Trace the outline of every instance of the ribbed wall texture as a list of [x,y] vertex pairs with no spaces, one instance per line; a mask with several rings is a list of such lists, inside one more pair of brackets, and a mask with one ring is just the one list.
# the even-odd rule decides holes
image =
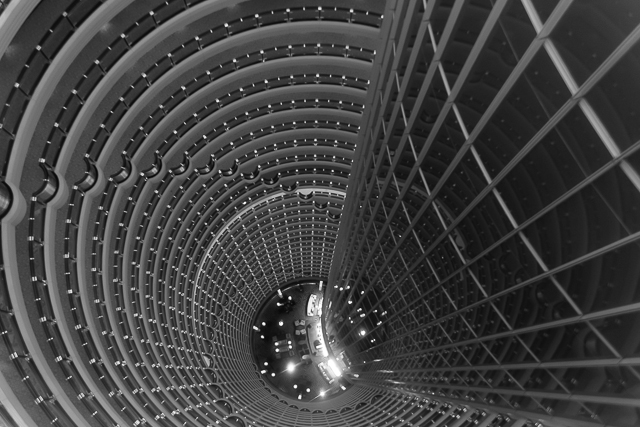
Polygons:
[[[635,1],[435,0],[310,1],[154,0],[0,1],[0,336],[0,423],[12,426],[351,426],[533,426],[638,425],[640,403],[640,143],[640,6]],[[334,399],[297,403],[264,383],[249,348],[255,309],[277,288],[307,277],[327,282],[324,316],[335,354],[344,351],[353,365],[346,375],[355,385]]]

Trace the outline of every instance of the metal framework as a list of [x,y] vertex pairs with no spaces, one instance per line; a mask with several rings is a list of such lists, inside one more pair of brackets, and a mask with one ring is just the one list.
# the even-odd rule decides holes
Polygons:
[[[564,1],[552,6],[525,0],[519,2],[495,1],[491,7],[480,2],[410,2],[393,18],[401,23],[390,38],[373,107],[364,117],[364,155],[356,160],[329,284],[325,321],[332,326],[327,333],[335,337],[334,351],[345,351],[353,364],[356,383],[423,396],[442,396],[565,425],[581,425],[592,421],[609,425],[632,425],[638,422],[638,320],[638,270],[634,267],[640,235],[633,212],[639,204],[638,133],[632,117],[638,104],[615,89],[619,84],[632,91],[623,78],[637,58],[634,52],[640,33],[639,23],[621,19],[635,7],[628,3],[613,11],[600,4]],[[612,26],[618,26],[607,40],[576,51],[576,39]]]
[[[638,119],[640,8],[635,1],[437,0],[342,1],[128,0],[0,1],[0,283],[0,424],[14,426],[219,426],[482,427],[638,425],[640,407],[640,263],[640,152]],[[300,402],[283,397],[262,380],[249,345],[255,308],[275,289],[307,277],[326,281],[325,322],[334,353],[346,352],[353,386],[334,399]]]

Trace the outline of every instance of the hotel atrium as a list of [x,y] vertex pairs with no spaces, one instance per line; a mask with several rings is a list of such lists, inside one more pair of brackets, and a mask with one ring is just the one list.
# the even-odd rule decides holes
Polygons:
[[634,427],[640,419],[640,2],[627,0],[0,0],[0,426],[407,427]]

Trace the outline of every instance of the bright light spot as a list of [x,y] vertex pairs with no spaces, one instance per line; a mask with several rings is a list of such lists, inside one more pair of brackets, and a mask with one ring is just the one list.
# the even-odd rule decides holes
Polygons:
[[332,372],[336,377],[340,377],[342,374],[341,370],[338,365],[334,359],[329,359],[328,364],[329,367]]
[[[293,363],[289,363],[287,367],[287,371],[289,372],[293,372],[295,369],[295,365]],[[298,386],[294,386],[295,389]]]
[[299,400],[303,399],[302,398],[302,394],[299,394],[298,397]]
[[264,322],[262,322],[262,326],[266,326],[266,323]]
[[264,339],[264,335],[261,335],[261,339]]
[[284,323],[282,322],[284,321],[279,321],[279,326],[281,326],[282,327]]
[[268,366],[268,362],[264,362],[264,366]]
[[307,388],[306,391],[308,393],[311,391],[310,388]]
[[361,329],[360,331],[360,335],[363,336],[365,336],[366,332],[364,329]]
[[293,388],[296,389],[297,389],[297,385],[294,385]]
[[320,391],[319,395],[322,396],[326,395],[325,394],[325,391]]
[[274,377],[275,377],[275,373],[272,373],[271,376]]

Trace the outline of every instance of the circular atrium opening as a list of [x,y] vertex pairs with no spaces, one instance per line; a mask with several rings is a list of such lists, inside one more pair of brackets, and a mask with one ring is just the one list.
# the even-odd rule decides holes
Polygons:
[[279,289],[268,297],[258,311],[253,324],[252,350],[261,375],[273,388],[288,397],[297,401],[310,402],[329,399],[345,391],[351,385],[347,379],[349,368],[345,360],[334,355],[325,337],[322,318],[323,282],[318,280],[305,280]]

